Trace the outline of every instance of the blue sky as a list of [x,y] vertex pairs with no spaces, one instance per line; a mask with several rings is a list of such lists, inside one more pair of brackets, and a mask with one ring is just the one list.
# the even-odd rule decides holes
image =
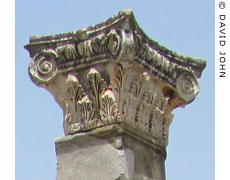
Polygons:
[[140,1],[136,0],[102,0],[94,1],[86,0],[82,1],[72,0],[41,0],[37,1],[25,0],[16,1],[16,30],[15,53],[16,58],[15,62],[16,108],[16,118],[15,122],[16,128],[16,134],[15,139],[16,143],[16,180],[28,180],[55,179],[56,173],[56,158],[54,142],[55,138],[63,136],[62,120],[63,116],[62,111],[51,95],[45,90],[34,85],[30,79],[27,72],[28,66],[31,60],[28,53],[23,47],[29,40],[29,36],[33,35],[40,36],[67,32],[90,26],[101,22],[117,13],[124,8],[132,8],[139,25],[149,37],[157,41],[164,46],[179,53],[190,56],[204,58],[207,62],[207,66],[199,80],[200,84],[200,92],[195,101],[183,108],[176,109],[174,112],[174,118],[170,128],[169,144],[167,148],[166,170],[167,180],[214,180],[214,1],[206,0],[172,0],[153,1],[147,0]]

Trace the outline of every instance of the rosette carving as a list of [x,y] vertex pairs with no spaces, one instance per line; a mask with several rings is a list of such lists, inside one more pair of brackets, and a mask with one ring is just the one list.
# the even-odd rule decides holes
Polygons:
[[52,79],[54,78],[57,73],[57,67],[56,60],[58,56],[57,55],[55,51],[50,49],[51,50],[45,50],[38,54],[34,56],[30,64],[29,68],[29,72],[30,76],[34,82],[40,84],[38,83],[48,82]]

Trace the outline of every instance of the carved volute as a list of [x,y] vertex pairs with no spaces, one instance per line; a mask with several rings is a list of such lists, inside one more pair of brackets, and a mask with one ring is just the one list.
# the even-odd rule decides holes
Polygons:
[[64,116],[64,129],[65,135],[70,135],[86,131],[90,131],[113,124],[125,124],[126,127],[130,127],[150,138],[157,144],[165,148],[168,143],[169,126],[172,121],[173,116],[172,112],[175,108],[185,106],[194,100],[199,91],[199,85],[197,80],[201,75],[206,64],[204,60],[183,56],[164,47],[149,38],[138,25],[131,9],[126,9],[104,22],[88,28],[63,34],[40,37],[31,36],[30,41],[25,47],[29,52],[32,59],[29,68],[29,74],[32,80],[35,84],[48,90],[54,97],[63,110]]

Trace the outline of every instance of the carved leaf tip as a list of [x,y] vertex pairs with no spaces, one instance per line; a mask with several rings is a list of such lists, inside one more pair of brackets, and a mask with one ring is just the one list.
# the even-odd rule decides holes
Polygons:
[[117,102],[116,104],[115,99],[115,97],[112,91],[110,90],[106,90],[104,94],[101,97],[101,107],[100,112],[101,120],[106,123],[109,123],[113,121],[117,121],[120,116],[118,112]]
[[92,68],[91,68],[88,74],[89,77],[91,74],[98,74],[99,73],[96,69]]
[[67,78],[66,83],[67,87],[74,86],[77,82],[78,84],[78,79],[74,76],[70,74],[69,74]]

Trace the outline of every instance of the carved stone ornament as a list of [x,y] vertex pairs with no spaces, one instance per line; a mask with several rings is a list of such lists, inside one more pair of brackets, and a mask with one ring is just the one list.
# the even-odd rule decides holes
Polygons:
[[173,109],[184,106],[194,100],[199,91],[199,85],[197,79],[201,77],[202,72],[206,65],[205,61],[201,59],[196,59],[179,54],[168,49],[160,45],[155,41],[149,38],[138,25],[131,9],[126,9],[104,22],[87,28],[67,33],[40,37],[31,37],[29,42],[25,47],[29,52],[32,59],[29,68],[29,74],[32,80],[35,84],[48,90],[54,97],[63,110],[64,116],[64,129],[65,135],[70,135],[81,132],[90,131],[110,125],[122,123],[133,128],[154,139],[157,144],[163,147],[167,147],[169,126],[173,117],[172,113]]

